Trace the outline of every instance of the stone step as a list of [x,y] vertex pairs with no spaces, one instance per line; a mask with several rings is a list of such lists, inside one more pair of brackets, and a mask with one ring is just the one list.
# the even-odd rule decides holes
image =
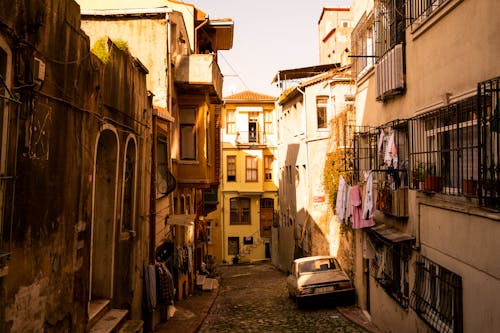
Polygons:
[[87,326],[87,328],[94,326],[96,322],[100,320],[103,316],[110,308],[110,300],[108,299],[94,299],[96,300],[91,300],[88,305],[88,314],[89,320]]
[[109,333],[116,332],[120,328],[124,321],[128,313],[128,310],[114,309],[110,309],[104,314],[102,318],[97,321],[89,330],[90,333]]
[[143,328],[144,322],[141,320],[129,320],[124,323],[124,324],[117,333],[143,333]]

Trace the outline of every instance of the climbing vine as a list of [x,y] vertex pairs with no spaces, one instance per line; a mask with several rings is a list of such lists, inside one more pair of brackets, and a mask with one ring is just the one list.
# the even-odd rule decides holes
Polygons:
[[[91,52],[93,53],[105,64],[109,62],[109,54],[107,44],[108,38],[106,37],[102,37],[96,41],[92,47]],[[128,43],[126,41],[119,39],[115,40],[113,40],[113,42],[116,46],[119,49],[125,52],[129,51]]]

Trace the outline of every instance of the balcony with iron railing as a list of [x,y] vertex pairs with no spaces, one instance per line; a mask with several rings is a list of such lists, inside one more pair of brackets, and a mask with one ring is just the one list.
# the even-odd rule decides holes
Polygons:
[[175,64],[175,83],[181,93],[202,93],[207,92],[214,99],[220,102],[222,99],[222,87],[223,77],[220,69],[216,61],[215,54],[194,54],[190,55],[180,55],[176,57]]
[[270,145],[275,143],[275,135],[269,134],[263,131],[239,131],[232,135],[234,138],[234,142],[238,145]]

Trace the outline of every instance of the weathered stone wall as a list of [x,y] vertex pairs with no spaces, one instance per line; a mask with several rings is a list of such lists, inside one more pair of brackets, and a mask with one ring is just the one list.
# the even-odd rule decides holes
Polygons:
[[[127,137],[133,136],[137,141],[138,158],[137,193],[149,193],[148,177],[150,144],[148,134],[151,116],[151,108],[146,89],[145,70],[126,53],[109,44],[109,62],[103,63],[90,53],[89,39],[80,29],[80,16],[78,4],[70,0],[21,1],[1,1],[0,2],[0,36],[8,41],[12,53],[13,83],[12,91],[20,95],[17,171],[13,211],[6,209],[3,226],[4,243],[12,231],[8,274],[0,278],[0,332],[85,331],[87,320],[87,305],[89,297],[90,256],[92,223],[93,171],[98,133],[105,124],[114,127],[119,135],[118,174],[122,176],[124,149]],[[131,274],[115,274],[115,294],[111,304],[132,310],[132,317],[141,317],[142,264],[147,258],[148,229],[142,218],[147,215],[148,199],[137,195],[135,215],[136,237],[131,240],[120,241],[120,225],[116,222],[115,271],[126,270]],[[36,56],[46,64],[44,82],[37,85],[33,80],[33,61]],[[13,170],[16,138],[12,137],[8,162]],[[117,201],[121,202],[121,177],[118,177]],[[118,222],[122,206],[116,205],[116,218]],[[13,200],[13,190],[6,192],[7,199]],[[11,129],[15,129],[16,116],[12,118]],[[11,130],[8,134],[15,135],[17,131]],[[9,221],[13,213],[12,227]]]

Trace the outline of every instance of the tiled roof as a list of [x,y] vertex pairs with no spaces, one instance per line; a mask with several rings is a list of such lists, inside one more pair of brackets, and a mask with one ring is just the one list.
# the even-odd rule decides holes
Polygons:
[[224,97],[225,102],[226,101],[230,100],[259,101],[266,100],[270,100],[275,101],[276,97],[255,92],[246,90],[248,91],[245,91],[241,92],[228,96]]

